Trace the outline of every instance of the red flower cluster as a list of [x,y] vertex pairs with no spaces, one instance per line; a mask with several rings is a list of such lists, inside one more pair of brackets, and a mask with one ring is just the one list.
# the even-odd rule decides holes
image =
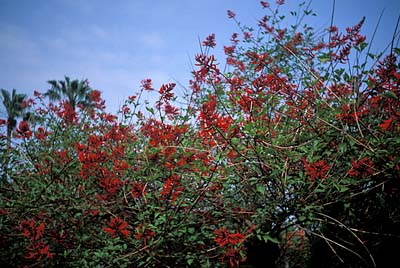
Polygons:
[[255,52],[248,52],[247,55],[251,61],[250,64],[253,65],[254,65],[254,70],[255,72],[262,71],[267,65],[273,61],[271,57],[269,57],[268,53],[258,54]]
[[145,185],[142,184],[144,183],[138,182],[134,182],[132,185],[131,194],[133,198],[139,198],[145,196],[146,192],[145,191]]
[[104,101],[101,97],[101,92],[98,90],[92,90],[89,95],[89,99],[91,100],[94,107],[98,109],[104,109],[105,107],[105,99]]
[[34,134],[34,137],[39,140],[43,141],[47,138],[46,137],[51,133],[47,131],[42,127],[41,127],[37,128],[37,129]]
[[155,147],[160,146],[167,146],[174,145],[179,142],[179,138],[187,131],[187,126],[185,125],[180,126],[176,125],[175,126],[167,124],[155,119],[150,119],[141,129],[142,133],[146,136],[150,138],[150,145]]
[[234,232],[234,233],[227,231],[226,227],[222,227],[222,228],[217,229],[213,232],[216,236],[215,238],[215,242],[221,247],[230,246],[234,246],[241,243],[246,239],[246,235],[238,232]]
[[213,232],[216,236],[214,240],[219,247],[223,247],[225,248],[224,253],[224,257],[223,255],[222,260],[223,262],[226,257],[229,261],[230,267],[235,267],[239,264],[240,256],[240,251],[241,245],[246,238],[246,234],[244,234],[237,232],[232,233],[232,232],[227,231],[226,227],[222,227],[222,228],[217,229]]
[[231,10],[228,10],[227,12],[228,18],[233,18],[231,19],[235,18],[236,14]]
[[117,236],[118,235],[128,238],[130,234],[130,232],[131,231],[127,230],[128,224],[127,222],[118,217],[113,217],[115,218],[112,218],[108,227],[104,227],[103,230],[110,234],[113,238]]
[[78,115],[71,105],[67,102],[63,102],[61,107],[60,108],[57,112],[58,117],[64,120],[65,123],[70,124],[71,124],[77,121],[78,117]]
[[142,87],[144,90],[148,90],[149,91],[154,90],[152,86],[152,80],[148,78],[146,79],[145,79],[141,81]]
[[138,240],[142,240],[142,238],[145,245],[146,245],[148,240],[155,236],[156,233],[148,227],[144,226],[146,225],[144,224],[141,225],[136,227],[135,230],[135,239]]
[[175,202],[184,189],[184,188],[181,184],[181,177],[175,174],[173,175],[167,179],[160,193],[160,195],[162,199],[169,198],[169,199],[171,203]]
[[28,259],[40,260],[44,258],[52,258],[55,254],[50,252],[49,247],[42,239],[43,234],[45,229],[45,224],[43,223],[37,224],[36,220],[24,220],[20,222],[19,228],[23,237],[27,238],[29,241],[26,247],[27,253],[24,257]]
[[17,131],[20,136],[21,137],[26,138],[30,138],[32,135],[28,121],[26,121],[24,120],[19,123]]
[[310,164],[308,163],[304,160],[304,162],[306,173],[310,178],[310,181],[314,181],[317,179],[318,179],[322,180],[327,178],[327,174],[329,170],[329,166],[326,162],[325,160],[319,160],[315,162]]
[[374,172],[374,163],[369,158],[365,157],[358,160],[354,160],[354,159],[351,160],[352,166],[350,170],[348,172],[349,175],[358,178],[364,178],[369,176],[373,174]]
[[260,5],[261,4],[263,8],[268,8],[270,6],[268,2],[264,1],[260,1]]
[[202,43],[202,45],[207,47],[214,48],[216,45],[215,38],[215,34],[210,34],[210,35],[206,37],[206,38]]

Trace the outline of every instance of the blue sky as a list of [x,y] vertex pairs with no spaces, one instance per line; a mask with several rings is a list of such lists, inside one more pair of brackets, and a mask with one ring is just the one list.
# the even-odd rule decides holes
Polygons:
[[[226,12],[229,8],[236,13],[238,19],[247,25],[256,26],[258,20],[266,11],[260,8],[259,0],[204,0],[200,1],[184,0],[62,0],[0,0],[0,88],[14,89],[32,96],[34,90],[45,92],[49,87],[46,81],[53,79],[60,80],[66,75],[76,79],[89,79],[91,86],[103,92],[109,111],[115,112],[126,97],[138,91],[141,79],[152,78],[156,89],[163,83],[176,81],[185,86],[190,78],[191,61],[200,50],[199,41],[209,34],[215,33],[217,42],[216,54],[221,55],[223,44],[228,44],[231,33],[239,31],[235,23],[227,18]],[[335,23],[341,29],[356,24],[365,14],[366,18],[364,33],[371,36],[380,14],[384,9],[384,15],[372,51],[384,48],[390,41],[400,10],[400,0],[336,0]],[[311,7],[318,14],[309,23],[319,29],[329,26],[333,0],[314,0]],[[293,10],[302,1],[288,0],[282,11]],[[0,109],[0,116],[4,117],[4,109]]]

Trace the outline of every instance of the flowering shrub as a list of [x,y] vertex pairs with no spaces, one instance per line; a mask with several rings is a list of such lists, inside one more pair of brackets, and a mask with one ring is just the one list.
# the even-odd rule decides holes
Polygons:
[[[327,29],[323,38],[319,38],[311,27],[299,25],[289,28],[281,28],[283,18],[273,11],[267,2],[261,0],[261,7],[272,12],[259,20],[258,30],[238,24],[243,40],[237,32],[232,35],[231,44],[224,47],[227,69],[222,71],[219,63],[211,51],[216,45],[216,37],[212,34],[201,43],[206,48],[196,56],[187,106],[177,106],[173,83],[162,85],[158,90],[159,98],[154,107],[146,107],[146,114],[139,110],[142,95],[155,90],[150,79],[144,79],[139,94],[129,97],[116,116],[107,112],[99,91],[95,91],[89,96],[94,104],[89,107],[78,106],[76,111],[67,101],[46,104],[38,91],[29,106],[36,116],[33,122],[21,121],[14,137],[20,139],[7,169],[10,180],[2,180],[0,205],[1,262],[16,267],[232,267],[270,263],[282,267],[301,267],[305,265],[323,267],[343,262],[353,267],[373,266],[380,261],[379,256],[391,242],[382,238],[384,232],[394,239],[400,233],[388,223],[399,224],[400,214],[393,202],[399,198],[400,96],[399,49],[394,49],[383,59],[367,54],[379,64],[351,65],[352,56],[359,58],[367,46],[366,39],[360,32],[364,19],[342,33],[334,25]],[[322,253],[330,263],[324,263],[315,252],[324,250],[322,244],[329,249]],[[236,21],[236,13],[228,10],[228,17]],[[302,5],[304,16],[313,13]],[[285,1],[277,1],[279,7]]]

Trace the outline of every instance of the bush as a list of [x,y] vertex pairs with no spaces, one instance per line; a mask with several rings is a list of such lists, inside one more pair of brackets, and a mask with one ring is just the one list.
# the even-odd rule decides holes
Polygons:
[[[8,179],[2,179],[0,220],[1,250],[1,264],[17,267],[258,267],[268,264],[277,267],[382,267],[387,259],[388,248],[399,242],[399,212],[396,203],[399,197],[400,97],[399,49],[395,48],[383,59],[369,53],[365,37],[360,32],[364,19],[343,33],[331,25],[320,38],[306,23],[280,29],[284,18],[262,1],[262,7],[272,12],[259,20],[257,30],[240,24],[231,10],[227,15],[237,23],[242,33],[232,35],[231,44],[224,47],[227,68],[224,72],[211,52],[215,45],[215,35],[208,36],[203,43],[203,52],[197,55],[186,106],[177,105],[173,83],[163,85],[158,89],[159,98],[154,107],[146,106],[146,112],[140,111],[142,95],[154,90],[150,79],[143,80],[140,93],[129,98],[116,115],[106,113],[98,91],[90,96],[94,105],[73,109],[67,101],[47,104],[39,92],[28,102],[36,121],[23,123],[15,132],[19,141],[7,165]],[[302,19],[314,13],[302,4],[302,14],[292,13]],[[374,63],[358,62],[365,53]]]

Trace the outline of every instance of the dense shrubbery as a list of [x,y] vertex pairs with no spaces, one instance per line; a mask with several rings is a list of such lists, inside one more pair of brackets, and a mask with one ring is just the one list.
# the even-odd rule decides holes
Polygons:
[[[197,55],[186,106],[175,104],[174,83],[162,85],[158,91],[159,98],[154,107],[145,106],[146,112],[140,111],[146,92],[154,90],[150,79],[143,80],[140,93],[129,98],[117,115],[107,114],[99,92],[85,87],[86,102],[72,104],[68,99],[49,103],[39,91],[24,103],[31,116],[20,122],[14,132],[15,146],[9,146],[4,136],[2,160],[3,165],[0,206],[0,263],[12,267],[262,267],[268,264],[280,267],[382,267],[400,241],[398,204],[400,179],[400,101],[399,49],[394,48],[384,57],[380,58],[367,52],[368,45],[360,32],[363,20],[342,32],[332,25],[321,37],[301,21],[313,13],[303,5],[298,24],[290,28],[279,28],[284,18],[262,1],[262,7],[269,13],[259,21],[257,30],[238,23],[241,33],[232,35],[231,44],[224,47],[228,69],[223,71],[212,53],[216,38],[212,34],[204,40],[202,53]],[[236,21],[235,14],[228,10],[228,16]],[[360,62],[365,56],[370,61]]]

